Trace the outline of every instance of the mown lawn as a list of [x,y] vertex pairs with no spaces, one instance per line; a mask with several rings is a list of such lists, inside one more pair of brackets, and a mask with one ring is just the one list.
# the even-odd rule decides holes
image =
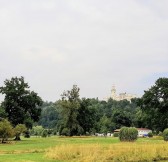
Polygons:
[[[67,160],[63,160],[53,159],[46,156],[46,152],[47,152],[49,148],[58,148],[61,146],[72,146],[70,145],[80,146],[87,145],[85,146],[92,145],[98,145],[101,147],[112,145],[122,145],[121,141],[120,143],[118,139],[119,138],[106,137],[108,138],[102,137],[70,137],[72,138],[58,137],[54,136],[52,137],[44,138],[36,137],[32,137],[28,139],[22,137],[22,141],[16,142],[11,141],[11,143],[9,144],[0,144],[0,162],[58,162],[69,161]],[[137,141],[133,143],[141,146],[149,144],[154,145],[164,144],[165,146],[165,143],[162,138],[156,137],[158,138],[141,138],[137,140]],[[125,144],[128,145],[130,144]]]

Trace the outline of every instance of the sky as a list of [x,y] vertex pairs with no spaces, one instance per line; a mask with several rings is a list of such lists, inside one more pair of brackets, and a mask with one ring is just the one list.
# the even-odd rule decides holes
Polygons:
[[[41,98],[45,101],[55,101],[59,99],[64,90],[70,90],[74,84],[80,88],[80,97],[97,98],[102,99],[110,95],[112,85],[116,85],[117,93],[125,92],[135,94],[139,97],[143,95],[144,91],[150,88],[159,77],[168,77],[168,12],[167,8],[168,4],[167,0],[95,0],[4,0],[0,0],[0,86],[4,86],[4,80],[15,76],[19,77],[23,76],[30,86],[30,90],[36,91]],[[4,96],[0,95],[0,101],[2,101]]]

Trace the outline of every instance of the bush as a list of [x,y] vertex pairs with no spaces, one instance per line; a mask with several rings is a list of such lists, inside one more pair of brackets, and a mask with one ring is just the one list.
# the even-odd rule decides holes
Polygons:
[[168,141],[168,128],[166,128],[163,132],[163,137],[165,141]]
[[45,128],[42,132],[42,136],[41,134],[42,137],[47,137],[48,136],[48,132]]
[[132,127],[125,127],[121,128],[121,129],[119,133],[119,137],[120,141],[133,141],[137,140],[138,134],[138,130],[136,128]]
[[61,135],[70,136],[70,130],[68,128],[64,128],[61,132]]
[[87,136],[90,136],[90,133],[88,132],[87,131],[85,135]]
[[24,137],[26,138],[30,138],[30,131],[28,130],[27,129],[24,133]]
[[148,137],[151,137],[149,138],[153,137],[153,133],[151,132],[150,132],[148,133]]
[[14,132],[13,128],[11,124],[8,120],[4,119],[1,121],[0,122],[0,137],[1,143],[5,143],[8,139],[9,138],[14,136]]
[[17,127],[14,128],[15,136],[16,136],[15,139],[16,141],[21,140],[20,137],[20,135],[26,131],[27,129],[25,125],[23,124],[19,124],[15,126]]
[[159,131],[158,136],[163,136],[163,133]]
[[48,135],[49,138],[52,134],[53,132],[53,129],[48,129],[47,133]]
[[42,133],[44,129],[42,126],[34,126],[31,131],[31,135],[40,136],[42,136]]
[[119,132],[114,132],[113,137],[119,137]]

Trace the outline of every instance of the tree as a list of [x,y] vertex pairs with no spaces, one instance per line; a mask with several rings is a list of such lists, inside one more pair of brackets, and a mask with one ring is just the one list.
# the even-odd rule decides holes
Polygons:
[[5,86],[4,87],[0,87],[0,92],[5,95],[4,101],[2,102],[2,106],[4,109],[7,115],[8,120],[11,122],[14,127],[19,124],[25,124],[27,128],[31,128],[34,121],[38,121],[40,116],[41,110],[38,106],[42,105],[42,99],[33,91],[31,91],[30,92],[29,87],[27,82],[26,84],[23,77],[17,78],[19,77],[12,77],[9,81],[7,78],[4,82]]
[[91,133],[92,130],[91,130],[94,126],[96,119],[95,120],[96,116],[96,111],[95,106],[94,108],[92,101],[93,103],[93,99],[88,99],[84,98],[80,100],[80,106],[78,110],[78,114],[77,119],[79,123],[79,124],[83,129],[84,132],[82,133],[86,134],[86,132]]
[[11,124],[8,120],[4,119],[3,118],[0,122],[0,138],[2,143],[3,143],[9,139],[7,138],[13,137],[14,133],[13,128]]
[[106,133],[111,132],[110,126],[112,125],[110,125],[111,123],[109,119],[110,118],[106,118],[108,117],[104,115],[100,120],[99,125],[100,123],[100,133],[108,134]]
[[70,136],[77,135],[81,134],[83,130],[82,129],[77,119],[79,107],[80,107],[79,91],[80,89],[75,85],[72,86],[74,87],[70,90],[66,91],[62,94],[62,100],[60,102],[62,118],[62,124],[60,132],[61,134],[62,130],[64,134]]
[[112,121],[114,123],[116,123],[116,128],[119,128],[123,126],[129,126],[127,127],[131,126],[132,122],[131,120],[131,116],[129,112],[128,111],[124,111],[124,110],[120,108],[121,109],[117,108],[119,109],[115,109],[113,110]]
[[26,126],[23,124],[18,124],[14,129],[15,135],[15,137],[16,135],[15,140],[19,141],[17,140],[21,140],[20,137],[21,133],[24,133],[26,130]]
[[56,128],[57,124],[58,124],[59,118],[58,106],[57,101],[55,104],[51,102],[50,103],[44,102],[42,106],[41,107],[42,110],[39,122],[38,121],[38,125],[41,125],[45,128]]
[[41,136],[44,129],[42,126],[33,126],[32,131],[31,129],[31,134],[37,136]]
[[160,78],[154,83],[156,84],[149,89],[150,90],[144,91],[144,95],[142,97],[139,101],[139,104],[142,110],[146,115],[146,119],[145,117],[146,122],[146,126],[152,129],[158,131],[156,132],[162,131],[166,128],[168,127],[168,117],[167,119],[168,113],[168,78]]

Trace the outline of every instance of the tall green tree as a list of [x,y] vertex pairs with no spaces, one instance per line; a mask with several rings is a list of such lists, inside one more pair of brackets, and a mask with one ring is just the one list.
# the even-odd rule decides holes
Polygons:
[[159,78],[152,87],[145,91],[143,96],[142,97],[139,101],[139,104],[142,110],[146,115],[144,119],[146,123],[146,126],[154,130],[158,131],[162,131],[166,128],[168,127],[168,78]]
[[79,107],[77,119],[80,125],[83,129],[85,131],[82,133],[86,134],[87,132],[90,133],[91,133],[93,128],[94,128],[94,126],[96,119],[96,110],[95,106],[93,106],[94,99],[82,98],[80,102],[80,107]]
[[80,106],[80,102],[79,93],[80,89],[76,86],[78,85],[73,85],[73,88],[71,90],[65,91],[62,95],[62,101],[61,99],[60,103],[62,118],[62,124],[61,128],[60,133],[66,135],[71,136],[75,135],[79,135],[83,130],[81,126],[79,124],[78,119],[77,121],[78,111]]
[[42,105],[42,100],[34,91],[30,91],[29,88],[28,83],[24,82],[24,77],[17,78],[19,77],[12,77],[9,81],[7,78],[4,82],[5,85],[1,87],[0,88],[0,92],[5,95],[4,101],[2,102],[2,106],[5,111],[5,112],[7,115],[8,120],[11,122],[14,127],[19,124],[25,124],[27,128],[31,128],[34,121],[38,121],[40,116],[41,110],[39,106]]

